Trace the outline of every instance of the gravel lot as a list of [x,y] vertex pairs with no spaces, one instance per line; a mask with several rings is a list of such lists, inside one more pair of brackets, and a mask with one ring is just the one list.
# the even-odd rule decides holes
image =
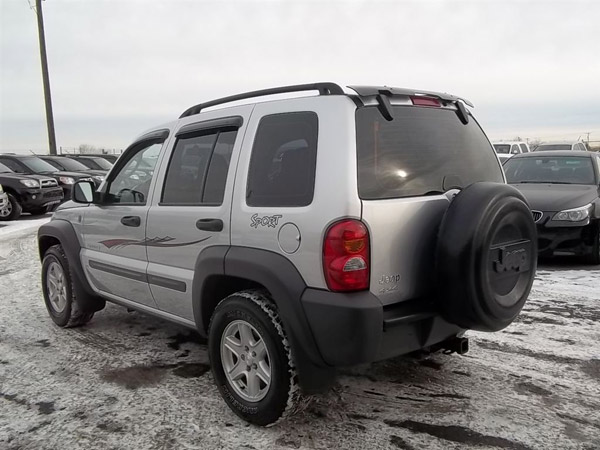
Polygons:
[[343,371],[333,392],[307,400],[304,410],[285,423],[266,429],[247,425],[229,411],[213,385],[205,346],[194,333],[163,321],[108,304],[85,328],[66,330],[56,328],[47,315],[40,290],[40,272],[35,235],[40,219],[0,227],[0,449],[239,449],[313,449],[417,449],[490,448],[531,449],[599,448],[600,437],[600,269],[578,265],[577,260],[561,259],[541,266],[529,301],[519,319],[506,330],[493,334],[470,332],[471,350],[466,356],[437,354],[419,357],[406,357]]

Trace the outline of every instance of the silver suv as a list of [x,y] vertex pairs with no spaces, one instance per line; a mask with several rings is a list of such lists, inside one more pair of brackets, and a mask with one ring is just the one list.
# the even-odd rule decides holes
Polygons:
[[[190,327],[207,338],[214,379],[225,401],[237,415],[255,424],[269,425],[292,411],[300,393],[320,392],[334,382],[335,368],[389,358],[423,349],[463,353],[469,349],[464,330],[497,331],[507,326],[517,317],[530,291],[536,267],[535,224],[522,194],[507,184],[491,144],[466,107],[470,102],[447,94],[383,87],[352,87],[346,90],[330,82],[249,92],[191,107],[177,120],[143,133],[121,156],[97,192],[90,181],[75,184],[73,202],[65,203],[39,231],[43,292],[48,312],[56,324],[65,328],[84,324],[109,301]],[[230,102],[299,91],[317,91],[319,95],[280,99],[233,106]]]

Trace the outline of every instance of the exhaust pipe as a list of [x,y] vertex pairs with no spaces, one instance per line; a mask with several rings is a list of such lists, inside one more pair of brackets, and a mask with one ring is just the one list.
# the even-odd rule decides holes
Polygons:
[[443,349],[443,353],[446,354],[458,353],[460,355],[467,353],[469,349],[469,343],[468,338],[460,337],[456,337],[449,339],[440,343],[440,347]]

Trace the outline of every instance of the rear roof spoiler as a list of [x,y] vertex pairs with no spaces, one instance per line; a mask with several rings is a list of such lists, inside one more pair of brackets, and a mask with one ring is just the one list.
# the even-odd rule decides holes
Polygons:
[[460,101],[473,108],[474,106],[469,100],[456,96],[444,93],[411,89],[382,86],[348,86],[348,88],[353,90],[361,97],[365,97],[383,95],[390,97],[395,96],[427,96],[436,98],[448,102],[455,102]]

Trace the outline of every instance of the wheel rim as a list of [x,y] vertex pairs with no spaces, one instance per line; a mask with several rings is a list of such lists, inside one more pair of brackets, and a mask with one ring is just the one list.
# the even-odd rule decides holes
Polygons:
[[12,205],[10,201],[8,201],[6,206],[4,209],[0,210],[0,216],[3,217],[8,217],[12,212]]
[[66,279],[64,271],[61,265],[56,262],[51,262],[47,270],[46,285],[49,299],[53,309],[58,313],[61,313],[65,308],[67,304],[67,296]]
[[235,320],[226,327],[222,335],[220,347],[222,364],[226,378],[237,394],[249,402],[258,402],[266,396],[271,384],[271,365],[268,351],[262,337],[254,327],[244,320]]

